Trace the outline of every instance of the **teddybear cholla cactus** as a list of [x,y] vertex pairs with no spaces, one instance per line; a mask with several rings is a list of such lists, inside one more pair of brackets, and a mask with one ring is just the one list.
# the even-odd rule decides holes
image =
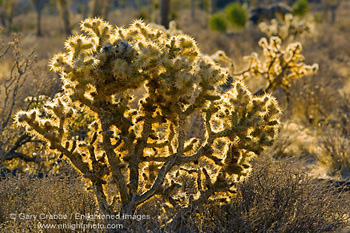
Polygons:
[[272,19],[269,24],[265,22],[260,23],[259,26],[260,30],[264,33],[269,37],[273,36],[277,36],[283,39],[284,40],[294,40],[299,37],[304,37],[305,35],[313,33],[315,25],[314,24],[311,19],[303,19],[297,16],[293,16],[292,14],[286,14],[284,18],[284,21],[281,22],[275,19]]
[[[222,95],[216,90],[217,86],[225,82],[227,74],[208,57],[201,56],[194,40],[188,36],[182,34],[171,36],[157,29],[152,28],[137,20],[128,28],[113,27],[99,18],[84,20],[81,25],[82,34],[69,38],[65,45],[67,52],[58,54],[51,61],[51,69],[60,74],[63,81],[63,92],[58,95],[42,109],[37,109],[17,113],[17,122],[27,127],[27,131],[48,142],[49,148],[62,154],[65,159],[71,162],[72,166],[82,173],[95,192],[102,212],[111,213],[117,209],[131,213],[141,204],[155,196],[162,196],[167,203],[185,205],[190,201],[202,202],[217,193],[228,194],[238,180],[249,173],[249,159],[258,154],[267,146],[271,144],[276,133],[280,112],[275,100],[270,96],[253,97],[241,82],[235,81],[232,89]],[[185,121],[196,110],[202,113],[205,123],[205,139],[191,138],[185,132]],[[80,119],[82,114],[88,118],[84,123],[88,129],[87,137],[77,137],[70,126]],[[117,185],[117,193],[108,193],[107,185]],[[185,195],[188,180],[193,180],[190,195]]]
[[292,81],[307,75],[314,74],[318,71],[318,64],[308,65],[304,63],[304,56],[301,54],[302,50],[302,44],[297,42],[289,44],[285,50],[282,49],[282,40],[278,37],[272,36],[270,39],[269,44],[266,38],[260,38],[259,44],[263,49],[264,61],[259,60],[257,53],[253,53],[245,58],[249,63],[249,67],[239,75],[243,75],[244,79],[251,77],[264,78],[267,82],[267,86],[254,93],[259,96],[265,92],[273,92],[277,87],[281,87],[288,94]]

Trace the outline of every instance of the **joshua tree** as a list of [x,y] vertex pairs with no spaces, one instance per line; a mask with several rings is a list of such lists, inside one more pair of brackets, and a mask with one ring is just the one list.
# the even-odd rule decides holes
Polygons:
[[59,9],[60,15],[63,25],[64,31],[67,36],[71,35],[70,15],[69,1],[70,0],[57,0],[58,7]]
[[170,4],[170,0],[161,0],[160,8],[160,12],[161,24],[162,25],[166,28],[170,27],[169,26],[169,18]]
[[110,1],[106,0],[96,0],[92,1],[92,17],[101,17],[107,20],[110,6]]
[[323,0],[324,9],[326,16],[329,9],[331,12],[331,24],[334,24],[336,19],[336,11],[338,8],[341,2],[341,0]]
[[196,16],[195,15],[196,8],[195,10],[196,6],[196,0],[191,0],[191,17],[194,22]]
[[32,2],[35,8],[37,15],[37,34],[38,36],[42,36],[41,27],[41,19],[42,11],[45,6],[48,2],[49,1],[43,0],[32,0]]
[[[102,213],[134,213],[140,205],[154,198],[160,197],[166,205],[177,207],[203,203],[209,199],[232,198],[236,183],[249,174],[250,168],[249,160],[258,155],[273,142],[279,123],[280,111],[274,98],[266,94],[254,97],[240,80],[233,79],[232,88],[222,94],[218,87],[226,81],[228,74],[209,57],[201,55],[195,41],[189,36],[182,34],[173,36],[137,21],[127,28],[113,27],[99,18],[83,20],[81,27],[83,34],[74,36],[68,39],[65,45],[67,52],[55,55],[51,62],[51,69],[60,74],[63,82],[63,92],[58,94],[42,108],[18,112],[16,119],[19,124],[26,127],[28,133],[46,141],[49,149],[59,153],[78,171],[83,175],[95,194]],[[185,130],[191,126],[186,123],[195,111],[203,116],[205,133],[202,138],[191,137]],[[88,131],[84,137],[77,137],[76,132],[77,125],[83,125]],[[111,185],[117,186],[117,191],[112,193],[106,188]]]
[[18,0],[0,0],[0,16],[1,24],[5,27],[6,27],[8,33],[10,33],[12,29],[12,22],[15,15],[15,11],[18,4]]
[[210,13],[213,14],[217,11],[217,0],[210,0]]

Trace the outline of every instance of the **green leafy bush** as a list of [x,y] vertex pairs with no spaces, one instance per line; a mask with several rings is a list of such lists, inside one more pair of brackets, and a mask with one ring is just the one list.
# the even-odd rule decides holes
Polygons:
[[309,5],[308,0],[298,0],[293,4],[292,9],[292,11],[294,15],[302,16],[307,15],[305,14],[309,12]]
[[216,31],[222,32],[226,32],[227,28],[227,23],[225,18],[224,15],[220,14],[221,13],[218,13],[211,15],[209,21],[209,26],[211,30]]
[[242,5],[238,3],[232,3],[227,6],[225,10],[226,17],[228,20],[234,27],[239,28],[244,28],[245,25],[248,19],[248,14],[246,9],[242,7]]

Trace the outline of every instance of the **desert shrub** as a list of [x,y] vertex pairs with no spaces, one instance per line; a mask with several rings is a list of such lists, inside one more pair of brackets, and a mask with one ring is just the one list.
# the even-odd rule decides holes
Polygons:
[[[18,112],[16,119],[19,125],[25,126],[28,132],[38,138],[47,142],[48,149],[61,153],[64,159],[83,175],[87,183],[94,191],[101,213],[133,213],[143,204],[158,196],[168,208],[186,206],[190,203],[200,204],[212,199],[229,200],[237,182],[249,174],[250,168],[249,161],[273,142],[279,122],[280,111],[274,98],[269,95],[253,96],[241,81],[235,79],[231,89],[223,94],[217,89],[228,77],[226,72],[208,57],[200,54],[195,41],[187,35],[181,34],[172,37],[161,31],[150,27],[137,20],[129,28],[116,28],[98,18],[84,20],[81,25],[83,34],[71,37],[66,43],[67,52],[57,54],[51,61],[52,70],[60,74],[64,84],[62,93],[57,94],[53,100],[46,103],[44,108]],[[204,118],[205,136],[204,140],[186,137],[185,122],[195,111],[200,112]],[[81,139],[71,134],[70,125],[77,120],[82,112],[94,121],[85,123],[88,129],[87,138]],[[117,187],[113,192],[108,192],[110,186]]]
[[340,92],[340,95],[338,108],[336,112],[336,115],[338,115],[338,121],[336,121],[337,123],[340,127],[341,135],[342,135],[347,138],[350,138],[350,94]]
[[325,19],[325,15],[322,13],[314,13],[313,16],[314,21],[317,23],[322,23]]
[[[73,229],[40,229],[40,224],[73,224],[78,223],[89,224],[97,224],[99,220],[75,219],[75,213],[83,215],[91,215],[98,212],[98,208],[92,195],[86,191],[85,184],[80,177],[70,176],[63,175],[59,176],[50,176],[42,178],[32,177],[27,175],[9,176],[0,179],[0,232],[26,232],[30,231],[37,232],[41,230],[46,230],[50,232],[72,232]],[[48,219],[55,215],[59,216],[67,215],[67,219]],[[37,219],[23,219],[23,215],[32,216],[37,216]],[[74,229],[82,232],[92,232],[87,227],[86,229]],[[96,232],[104,232],[102,231],[93,231]],[[49,216],[47,217],[39,217],[41,216]]]
[[327,135],[320,136],[320,143],[324,149],[324,153],[320,154],[317,158],[326,169],[327,174],[332,176],[336,175],[344,177],[349,177],[350,173],[350,139],[345,137],[338,132],[334,129],[328,129]]
[[222,32],[226,32],[227,28],[227,23],[225,18],[224,15],[220,14],[221,13],[217,13],[212,15],[211,16],[209,20],[209,26],[211,30],[216,31]]
[[26,107],[24,99],[30,94],[35,94],[40,91],[39,88],[33,88],[35,81],[30,82],[29,80],[33,77],[33,70],[37,61],[35,52],[32,50],[27,55],[23,50],[21,42],[21,37],[18,35],[14,35],[11,39],[0,38],[0,66],[2,67],[2,71],[0,75],[0,171],[4,166],[11,169],[18,168],[21,170],[29,170],[27,164],[34,164],[37,160],[36,156],[32,156],[33,152],[39,153],[40,142],[33,142],[32,138],[22,129],[17,127],[14,123],[13,119],[16,112],[20,109]]
[[254,163],[252,172],[249,178],[238,184],[236,195],[229,204],[219,207],[214,200],[209,206],[193,206],[185,211],[178,215],[177,225],[168,225],[169,229],[181,229],[182,232],[326,232],[343,228],[349,225],[349,194],[342,189],[344,188],[338,188],[331,182],[321,180],[310,177],[298,166],[298,162],[291,160],[284,160],[276,161],[264,158]]
[[316,162],[317,155],[323,153],[322,147],[319,144],[316,130],[309,129],[302,124],[286,120],[285,120],[280,128],[278,137],[275,141],[273,145],[264,151],[264,155],[268,155],[274,158],[278,159],[287,158],[292,158],[301,161]]
[[309,5],[308,0],[297,0],[292,6],[292,11],[294,15],[303,16],[305,16],[309,11]]
[[[182,208],[176,214],[170,211],[164,212],[158,218],[154,218],[165,207],[161,197],[156,197],[139,208],[136,213],[153,216],[150,220],[137,222],[135,220],[127,230],[133,232],[151,231],[156,232],[171,232],[175,230],[179,232],[312,232],[322,232],[335,230],[349,225],[349,208],[350,197],[343,187],[338,187],[336,183],[330,181],[317,179],[309,176],[301,168],[298,161],[292,160],[273,160],[267,157],[256,158],[253,164],[253,169],[249,177],[241,183],[237,184],[236,193],[229,203],[223,205],[216,199],[210,200],[207,205],[190,204],[187,208]],[[60,224],[67,223],[67,220],[28,220],[10,219],[11,212],[16,214],[23,213],[32,215],[49,214],[65,214],[76,213],[88,215],[93,214],[99,214],[98,207],[94,201],[94,196],[86,190],[85,182],[78,177],[71,175],[67,177],[63,176],[50,176],[39,179],[27,176],[9,176],[1,180],[0,193],[0,230],[6,232],[25,232],[29,230],[37,231],[38,224]],[[85,228],[75,230],[82,232],[104,232]],[[99,223],[100,219],[82,221],[86,223]],[[70,232],[70,229],[61,230],[56,232]]]
[[225,9],[225,14],[228,20],[234,27],[239,28],[244,28],[245,25],[248,19],[248,14],[246,9],[241,6],[241,4],[237,3],[231,3],[233,4],[229,4]]

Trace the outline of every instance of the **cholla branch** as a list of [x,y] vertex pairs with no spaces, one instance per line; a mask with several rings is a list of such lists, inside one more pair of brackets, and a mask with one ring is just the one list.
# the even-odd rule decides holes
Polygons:
[[253,53],[249,56],[245,57],[249,64],[247,69],[236,75],[241,76],[245,79],[252,77],[255,78],[263,78],[267,81],[267,85],[256,92],[254,95],[260,95],[264,93],[271,93],[278,87],[282,87],[287,94],[289,91],[292,81],[307,75],[314,74],[318,71],[318,64],[308,65],[304,63],[304,56],[301,54],[302,50],[302,45],[297,42],[289,44],[284,51],[281,47],[281,38],[272,36],[268,42],[266,38],[260,39],[259,44],[263,49],[263,54],[265,58],[262,60],[259,59],[257,53]]
[[[228,79],[228,73],[208,57],[201,55],[195,41],[190,37],[181,33],[174,35],[147,25],[141,21],[136,21],[127,28],[114,27],[99,18],[85,20],[81,24],[82,34],[70,37],[65,44],[67,52],[57,54],[50,63],[52,70],[61,75],[63,92],[56,95],[52,101],[47,100],[43,107],[17,113],[16,120],[18,124],[26,127],[28,133],[46,141],[49,149],[64,154],[64,158],[92,184],[102,212],[110,213],[117,211],[132,213],[142,204],[157,196],[172,206],[187,206],[192,201],[203,202],[209,198],[216,198],[217,191],[228,198],[234,184],[249,174],[250,168],[249,160],[260,153],[271,144],[276,135],[279,123],[280,111],[274,98],[269,95],[253,96],[242,82],[235,80],[230,90],[222,94],[219,87]],[[196,112],[202,114],[206,131],[204,141],[186,134],[185,122]],[[187,178],[194,181],[190,196],[184,191]],[[119,192],[111,194],[105,191],[109,185],[116,185]],[[75,134],[80,127],[87,129],[87,133],[83,136]]]
[[292,14],[286,14],[284,18],[284,21],[281,22],[275,19],[272,19],[269,24],[265,22],[260,23],[259,26],[260,30],[264,33],[269,37],[273,36],[277,36],[285,41],[294,40],[299,37],[303,37],[308,34],[311,34],[314,30],[315,26],[311,19],[303,19],[297,16],[293,16]]

